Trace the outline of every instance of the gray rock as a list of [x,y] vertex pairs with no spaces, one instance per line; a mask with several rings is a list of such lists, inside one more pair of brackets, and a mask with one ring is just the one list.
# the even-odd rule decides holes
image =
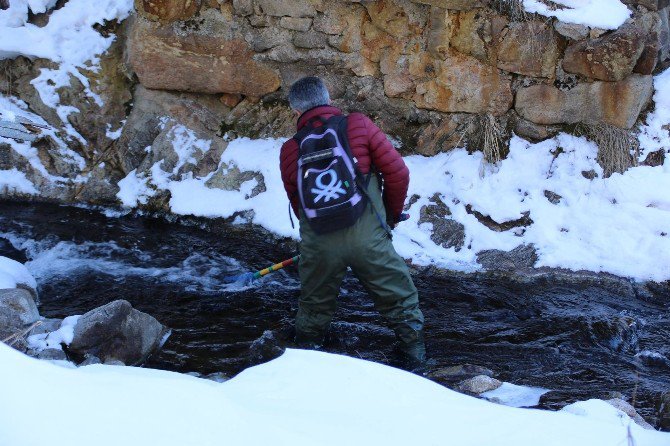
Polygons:
[[477,395],[489,391],[494,390],[501,386],[502,382],[489,376],[483,375],[479,375],[461,382],[455,389],[460,392]]
[[430,199],[434,204],[428,205],[421,208],[420,215],[419,224],[426,223],[430,223],[434,226],[431,235],[431,240],[436,243],[447,249],[454,247],[456,251],[460,251],[464,245],[465,235],[465,227],[460,223],[450,218],[451,212],[445,203],[440,198],[437,194]]
[[538,258],[535,248],[531,245],[522,245],[508,252],[497,250],[488,250],[477,252],[477,262],[481,264],[484,269],[492,271],[516,271],[516,270],[533,268]]
[[50,348],[36,353],[34,356],[35,358],[45,360],[63,360],[67,361],[68,359],[64,351],[60,349]]
[[287,16],[294,17],[312,17],[316,15],[316,11],[313,4],[308,0],[257,0],[257,3],[265,14],[272,16],[279,17]]
[[605,401],[617,409],[623,412],[631,418],[635,423],[648,430],[655,430],[654,427],[647,422],[640,416],[632,405],[625,401],[621,399],[616,398]]
[[327,47],[327,38],[324,34],[312,31],[313,32],[308,32],[296,34],[293,40],[294,45],[299,48],[308,49],[321,49]]
[[[32,296],[30,292],[24,289],[0,289],[0,341],[18,333],[39,320],[40,316]],[[24,352],[27,345],[23,342],[24,336],[10,340],[10,344]]]
[[557,21],[554,23],[554,28],[558,34],[573,40],[581,40],[587,38],[589,35],[589,28],[583,25],[573,24]]
[[40,324],[36,325],[28,334],[28,336],[50,333],[59,329],[62,323],[62,319],[54,318],[43,318]]
[[149,355],[159,348],[169,330],[151,316],[135,309],[126,300],[118,300],[88,312],[80,318],[74,330],[74,338],[69,347],[69,351],[81,355],[89,354],[97,356],[105,363],[111,360],[118,360],[129,365],[136,365],[145,361]]
[[312,18],[302,18],[284,17],[280,18],[280,26],[286,29],[297,31],[304,32],[308,31],[312,24]]
[[490,369],[480,366],[469,364],[462,364],[464,365],[459,365],[442,368],[433,371],[428,374],[429,378],[438,380],[443,379],[457,379],[470,378],[481,375],[493,377],[495,373]]
[[126,365],[124,362],[114,358],[110,358],[104,361],[104,365],[120,366],[124,366]]

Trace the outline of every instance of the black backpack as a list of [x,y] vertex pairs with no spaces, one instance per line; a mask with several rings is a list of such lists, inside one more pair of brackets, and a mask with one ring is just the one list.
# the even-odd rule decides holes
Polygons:
[[346,116],[333,116],[327,120],[314,118],[322,122],[322,126],[312,127],[313,120],[307,123],[304,128],[293,137],[299,144],[297,183],[300,205],[311,228],[318,234],[323,234],[349,227],[359,219],[366,207],[368,200],[366,189],[370,176],[363,178],[357,167],[357,160],[352,156],[346,133],[347,120]]

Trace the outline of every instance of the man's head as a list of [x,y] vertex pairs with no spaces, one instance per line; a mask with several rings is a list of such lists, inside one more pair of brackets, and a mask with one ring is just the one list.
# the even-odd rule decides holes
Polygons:
[[290,89],[288,97],[291,108],[298,112],[303,112],[318,106],[330,104],[330,97],[327,89],[322,80],[316,77],[304,77],[293,83]]

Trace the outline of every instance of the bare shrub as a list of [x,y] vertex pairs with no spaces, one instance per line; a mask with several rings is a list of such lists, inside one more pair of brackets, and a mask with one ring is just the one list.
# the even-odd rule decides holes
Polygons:
[[634,133],[630,130],[624,129],[609,124],[602,123],[598,124],[584,126],[583,134],[593,141],[598,145],[598,151],[597,160],[603,169],[605,177],[610,177],[614,172],[623,173],[629,168],[638,165],[639,149],[639,141]]
[[523,6],[522,0],[491,0],[491,7],[495,10],[501,14],[505,15],[512,21],[526,21],[530,19],[530,15],[526,11]]
[[473,115],[465,130],[464,139],[466,140],[469,151],[479,151],[483,152],[485,161],[491,164],[494,164],[504,159],[508,152],[508,135],[504,126],[500,123],[498,119],[489,113]]

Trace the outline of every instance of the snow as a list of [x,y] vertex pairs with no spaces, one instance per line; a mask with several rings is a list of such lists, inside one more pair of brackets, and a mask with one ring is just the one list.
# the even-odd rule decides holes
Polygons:
[[[236,444],[255,445],[340,445],[344,444],[441,445],[448,443],[467,445],[495,444],[500,446],[626,444],[629,421],[621,417],[616,425],[608,415],[612,412],[604,405],[589,405],[589,413],[553,412],[505,407],[456,393],[423,378],[379,364],[321,352],[290,350],[276,360],[248,369],[226,383],[217,383],[185,375],[151,369],[97,365],[68,369],[27,357],[0,344],[0,393],[4,396],[0,409],[0,443],[16,446],[71,446],[90,445],[93,438],[97,446],[118,445],[120,440],[126,446],[157,444],[164,446]],[[637,446],[668,445],[670,434],[645,430],[631,423],[630,430]],[[48,410],[48,416],[30,417],[36,400]],[[77,428],[64,435],[57,434],[76,421]]]
[[523,0],[523,5],[525,10],[530,13],[536,13],[548,17],[554,17],[563,22],[583,25],[591,27],[609,30],[615,29],[621,26],[631,15],[631,11],[619,0],[552,0],[551,3],[556,8],[549,6],[544,0]]
[[0,193],[20,193],[34,195],[38,193],[31,181],[26,178],[25,174],[19,171],[15,168],[7,170],[0,170]]
[[45,349],[62,349],[62,344],[68,345],[73,341],[74,335],[74,329],[81,315],[75,315],[64,318],[58,330],[52,332],[33,335],[29,336],[27,339],[29,347],[38,351],[41,351]]
[[21,263],[6,257],[0,256],[0,289],[8,289],[15,288],[20,284],[25,285],[33,289],[37,289],[37,285],[35,279],[26,267]]
[[496,389],[482,393],[480,396],[490,401],[512,407],[532,407],[539,405],[540,397],[549,391],[549,389],[521,386],[506,382],[504,382],[501,386]]

